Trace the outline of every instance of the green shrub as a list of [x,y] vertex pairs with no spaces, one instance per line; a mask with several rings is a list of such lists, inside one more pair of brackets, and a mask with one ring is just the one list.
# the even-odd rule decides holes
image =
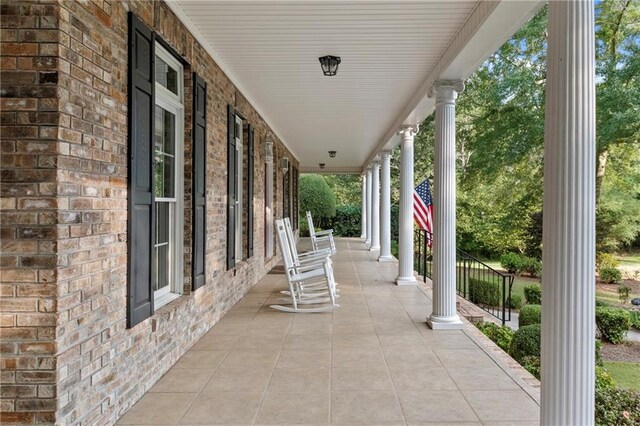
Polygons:
[[334,231],[334,236],[347,237],[360,237],[362,228],[361,225],[361,206],[357,205],[346,205],[342,206],[337,206],[335,215],[328,226]]
[[504,254],[500,257],[500,263],[503,268],[509,273],[513,274],[522,270],[523,264],[523,258],[526,257],[516,253],[511,252]]
[[596,267],[598,271],[604,268],[616,268],[619,266],[619,262],[613,254],[607,253],[596,253]]
[[596,380],[595,384],[596,390],[601,389],[608,389],[615,388],[616,385],[614,380],[609,374],[604,367],[597,365],[596,364],[595,373]]
[[599,387],[596,379],[595,406],[595,421],[596,425],[636,425],[640,424],[640,392],[618,388],[614,386],[609,386],[603,382]]
[[469,278],[469,288],[470,302],[478,304],[483,304],[491,306],[500,306],[502,301],[500,284],[474,278]]
[[522,364],[522,359],[527,356],[532,356],[539,357],[540,355],[541,328],[540,324],[533,324],[519,328],[514,334],[511,346],[511,354],[515,360]]
[[629,311],[632,328],[633,327],[637,329],[640,330],[640,311],[634,311],[636,310],[632,311]]
[[536,284],[532,284],[524,286],[524,293],[527,304],[541,305],[542,290],[540,285]]
[[480,331],[481,331],[495,343],[506,352],[508,353],[510,349],[512,340],[513,339],[514,331],[506,326],[500,326],[492,322],[481,322],[476,324]]
[[606,301],[598,299],[596,299],[595,306],[598,307],[606,307],[610,306]]
[[601,353],[602,342],[598,339],[596,339],[595,344],[595,360],[596,366],[603,366],[603,363]]
[[521,295],[513,294],[512,293],[509,303],[509,308],[519,310],[523,306],[523,302],[522,297]]
[[311,211],[314,221],[315,227],[326,228],[327,223],[336,214],[336,204],[335,197],[331,189],[325,180],[321,175],[313,174],[305,174],[300,177],[299,183],[300,187],[300,207],[301,215],[306,222],[305,212]]
[[614,344],[619,344],[623,342],[626,334],[631,326],[631,316],[628,310],[610,307],[596,307],[596,325],[603,339]]
[[522,307],[519,313],[519,319],[518,321],[519,327],[522,327],[534,324],[541,324],[541,306],[529,304]]
[[600,268],[599,274],[600,280],[606,283],[611,284],[619,283],[622,278],[621,271],[615,268],[611,268],[607,267],[608,268]]
[[520,273],[528,275],[532,277],[540,277],[542,269],[542,264],[538,259],[532,258],[527,257],[524,261]]
[[618,292],[620,300],[623,304],[628,302],[631,289],[629,286],[623,285],[618,287]]
[[520,362],[523,367],[535,377],[540,380],[540,357],[532,356],[524,356]]

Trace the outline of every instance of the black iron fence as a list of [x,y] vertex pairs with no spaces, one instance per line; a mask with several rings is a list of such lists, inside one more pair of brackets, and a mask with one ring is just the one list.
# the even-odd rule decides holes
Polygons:
[[[514,280],[513,275],[500,272],[462,250],[456,249],[456,285],[457,293],[500,320],[503,324],[511,319],[511,293]],[[414,269],[422,276],[424,281],[428,278],[432,279],[433,269],[432,234],[425,230],[416,229],[414,233]]]

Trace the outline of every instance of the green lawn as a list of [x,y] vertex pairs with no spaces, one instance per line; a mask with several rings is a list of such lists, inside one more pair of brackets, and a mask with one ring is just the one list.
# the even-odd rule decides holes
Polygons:
[[615,381],[618,386],[627,389],[640,390],[640,363],[604,361],[605,368]]

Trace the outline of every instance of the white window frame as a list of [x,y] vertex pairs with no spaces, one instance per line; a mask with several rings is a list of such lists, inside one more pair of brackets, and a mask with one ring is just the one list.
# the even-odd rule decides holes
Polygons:
[[166,198],[156,197],[155,202],[169,202],[173,204],[169,214],[173,219],[173,228],[169,232],[169,240],[172,249],[169,254],[170,276],[170,285],[154,292],[154,309],[156,310],[183,294],[184,282],[183,266],[184,250],[184,109],[183,95],[184,91],[184,76],[182,64],[157,42],[155,48],[155,55],[160,58],[177,72],[178,81],[176,94],[164,87],[159,82],[155,82],[155,105],[175,115],[175,147],[174,198]]
[[242,118],[236,115],[235,120],[235,125],[236,159],[237,181],[236,187],[237,189],[236,205],[235,232],[235,253],[236,263],[240,262],[244,259],[243,244],[243,218],[244,206],[243,199],[244,195],[243,186],[244,171],[243,170],[243,122]]

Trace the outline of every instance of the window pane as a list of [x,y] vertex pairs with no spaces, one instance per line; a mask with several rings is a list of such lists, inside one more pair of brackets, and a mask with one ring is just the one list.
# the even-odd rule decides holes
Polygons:
[[171,219],[170,215],[171,203],[164,202],[160,202],[156,204],[156,209],[155,264],[155,268],[154,291],[156,291],[169,286],[169,281],[170,271],[169,273],[171,246],[169,239],[169,232],[171,225]]
[[160,84],[178,96],[178,75],[177,71],[170,66],[158,56],[156,56],[155,71],[155,76],[156,82]]
[[156,197],[172,198],[174,196],[175,172],[175,139],[176,135],[175,130],[175,115],[156,105],[155,116],[155,192]]

